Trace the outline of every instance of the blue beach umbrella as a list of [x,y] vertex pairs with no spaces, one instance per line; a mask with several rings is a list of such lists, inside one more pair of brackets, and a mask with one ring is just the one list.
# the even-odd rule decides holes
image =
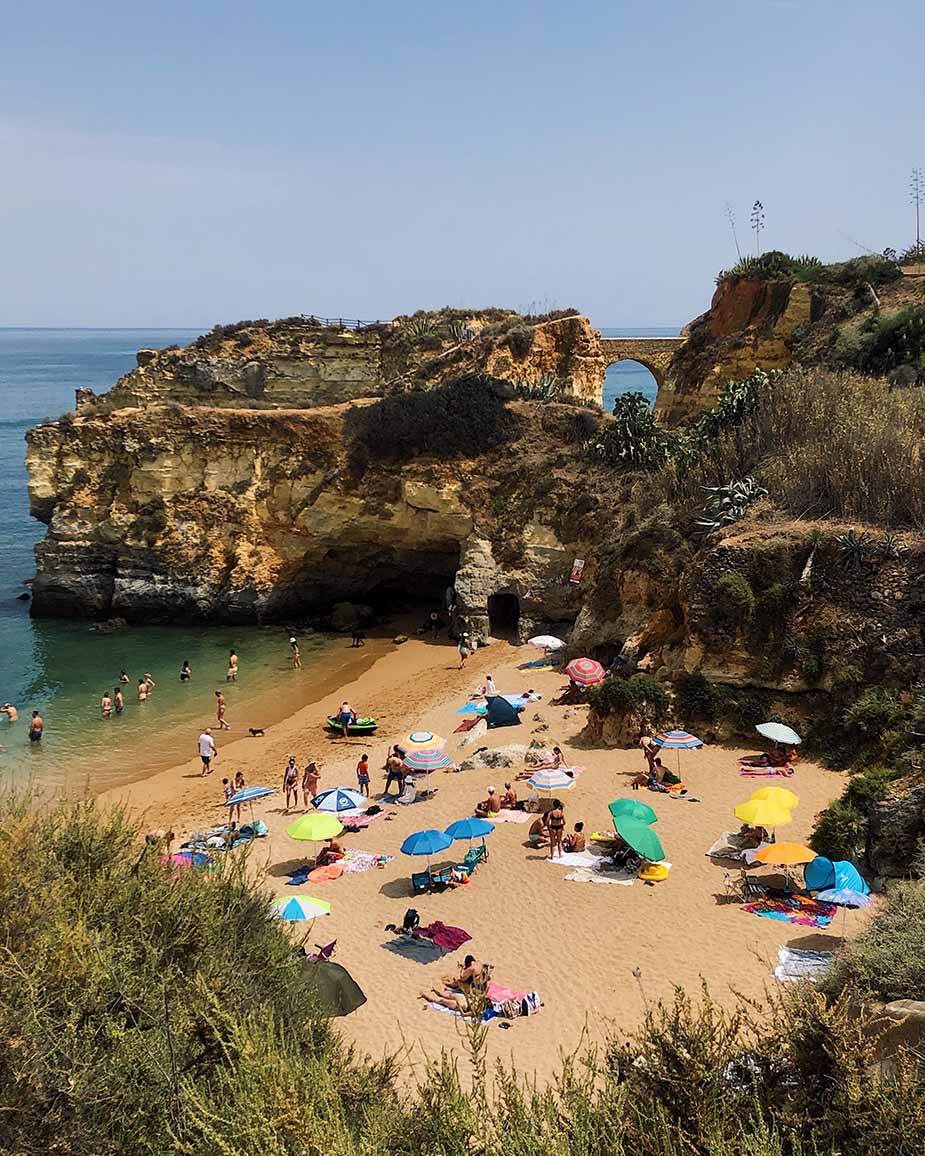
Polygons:
[[472,839],[478,837],[484,837],[493,833],[495,829],[494,824],[484,819],[477,817],[468,817],[451,823],[445,830],[445,834],[454,840]]
[[838,888],[822,891],[815,896],[818,900],[834,904],[838,906],[856,908],[869,906],[871,901],[869,896],[846,888]]
[[[703,741],[686,731],[674,730],[664,732],[654,737],[652,741],[662,749],[674,749],[679,752],[683,749],[695,749],[703,746]],[[678,758],[678,775],[680,778],[680,752]]]
[[359,808],[368,805],[368,799],[359,792],[348,788],[336,787],[321,792],[312,799],[312,805],[317,811],[336,813]]
[[400,849],[403,854],[414,856],[427,856],[429,870],[431,855],[447,850],[452,844],[453,840],[447,833],[434,829],[427,829],[408,836],[401,845]]
[[232,795],[225,805],[229,808],[246,802],[250,805],[251,822],[254,818],[253,809],[253,801],[266,797],[275,793],[274,789],[262,786],[252,786],[243,788]]

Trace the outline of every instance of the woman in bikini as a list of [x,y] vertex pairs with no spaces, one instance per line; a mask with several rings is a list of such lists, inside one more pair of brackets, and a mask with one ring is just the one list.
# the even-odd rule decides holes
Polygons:
[[460,966],[457,977],[446,977],[444,989],[432,988],[430,993],[421,993],[419,998],[463,1013],[469,1012],[471,1004],[483,999],[487,990],[490,974],[490,966],[478,961],[473,955],[467,955]]
[[317,765],[314,761],[310,761],[305,768],[302,779],[303,800],[304,808],[307,809],[311,800],[318,794],[318,789],[320,774]]
[[563,853],[563,836],[566,823],[562,802],[556,798],[553,808],[547,814],[547,829],[549,833],[550,849],[550,859],[554,858],[557,848],[560,857]]
[[298,793],[299,773],[296,761],[295,756],[290,756],[286,767],[284,771],[283,786],[285,793],[286,800],[285,813],[289,812],[291,798],[292,805],[298,806]]

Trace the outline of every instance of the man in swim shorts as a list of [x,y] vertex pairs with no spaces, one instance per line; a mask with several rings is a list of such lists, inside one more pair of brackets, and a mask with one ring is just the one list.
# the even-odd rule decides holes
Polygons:
[[44,721],[38,710],[33,710],[30,724],[29,735],[30,742],[37,742],[41,740],[44,732]]
[[211,764],[213,759],[218,753],[212,735],[211,728],[206,728],[198,737],[198,749],[202,764],[202,776],[212,773],[212,768]]

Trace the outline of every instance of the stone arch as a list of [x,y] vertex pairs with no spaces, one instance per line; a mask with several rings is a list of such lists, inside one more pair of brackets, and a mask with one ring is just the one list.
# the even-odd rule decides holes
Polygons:
[[627,360],[633,360],[644,366],[654,376],[658,389],[658,395],[655,406],[657,412],[659,405],[659,399],[665,391],[671,388],[669,373],[672,360],[676,352],[683,343],[683,338],[640,338],[602,338],[600,343],[604,361],[607,366]]
[[655,358],[645,358],[640,355],[627,355],[619,356],[607,361],[605,369],[620,363],[630,361],[642,366],[650,372],[660,390],[663,385],[668,366],[667,364],[660,366]]

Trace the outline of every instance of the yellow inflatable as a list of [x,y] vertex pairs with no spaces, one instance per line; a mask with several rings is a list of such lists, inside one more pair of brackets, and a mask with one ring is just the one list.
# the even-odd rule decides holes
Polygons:
[[637,876],[640,880],[648,882],[655,882],[662,881],[668,878],[669,872],[669,868],[663,864],[651,863],[647,863],[639,869]]

